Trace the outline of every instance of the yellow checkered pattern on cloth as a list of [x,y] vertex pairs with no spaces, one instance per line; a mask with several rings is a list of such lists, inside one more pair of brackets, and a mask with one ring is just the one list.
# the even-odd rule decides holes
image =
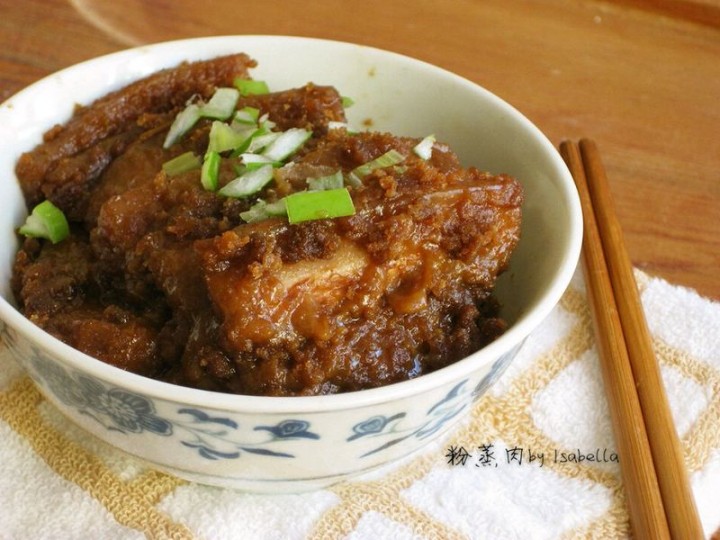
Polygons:
[[[544,533],[567,538],[625,538],[631,534],[617,463],[578,462],[552,459],[552,454],[572,452],[577,448],[549,428],[566,413],[545,406],[551,393],[564,392],[563,384],[583,366],[596,362],[590,317],[582,285],[576,282],[566,293],[557,309],[566,325],[545,343],[530,351],[515,369],[510,369],[492,390],[476,403],[469,418],[440,443],[380,473],[324,490],[322,501],[312,506],[295,536],[314,539],[341,538],[372,538],[392,531],[395,538],[500,538],[518,530],[518,537],[533,537],[533,531],[523,530],[523,523],[502,523],[503,511],[495,509],[495,520],[473,521],[462,507],[450,512],[452,501],[472,496],[495,472],[479,467],[474,454],[462,465],[447,459],[448,448],[464,448],[474,453],[483,444],[496,443],[497,468],[506,468],[505,476],[492,477],[496,483],[541,474],[534,481],[541,487],[544,478],[567,490],[562,498],[574,499],[573,489],[602,494],[603,504],[563,524],[553,515],[546,520],[556,523]],[[114,451],[68,423],[41,395],[27,376],[17,373],[0,384],[0,417],[29,459],[42,463],[43,474],[56,476],[79,494],[79,516],[88,504],[103,515],[102,523],[118,526],[110,535],[97,528],[98,537],[133,537],[139,533],[149,538],[285,538],[282,532],[245,527],[228,501],[236,500],[260,513],[268,512],[267,522],[271,524],[288,500],[302,513],[303,495],[290,498],[230,493],[225,490],[197,486],[147,468],[128,457],[118,457]],[[703,388],[702,406],[684,414],[693,417],[679,428],[690,475],[716,473],[714,485],[720,487],[720,374],[718,365],[655,336],[654,342],[664,376],[673,378],[678,389]],[[211,523],[192,519],[174,505],[191,491],[196,500],[208,499],[211,507],[206,513]],[[542,469],[535,463],[510,463],[510,446],[545,453]],[[471,492],[450,496],[447,490],[471,485]],[[637,273],[641,289],[656,281]],[[0,532],[0,538],[19,538],[20,532]],[[0,362],[12,362],[0,345]],[[73,503],[63,502],[62,509],[73,509]],[[672,402],[682,402],[682,396],[670,396]],[[12,513],[24,513],[24,507],[12,508]],[[599,422],[608,422],[600,409]],[[535,516],[542,526],[542,511]]]

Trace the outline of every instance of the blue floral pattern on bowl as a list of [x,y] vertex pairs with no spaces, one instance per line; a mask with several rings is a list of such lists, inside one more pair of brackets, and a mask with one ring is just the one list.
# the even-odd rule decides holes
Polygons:
[[388,417],[381,415],[377,415],[370,418],[353,426],[353,435],[347,438],[347,441],[351,441],[363,437],[381,433],[393,422],[406,416],[406,413],[402,412]]
[[107,385],[85,374],[70,372],[44,356],[40,350],[34,350],[31,361],[43,384],[62,403],[76,409],[82,414],[90,417],[107,429],[125,434],[137,434],[148,432],[161,436],[179,435],[182,446],[194,449],[201,457],[211,460],[239,458],[243,452],[269,457],[294,458],[294,454],[267,447],[273,443],[298,439],[318,440],[320,436],[312,431],[310,421],[296,419],[285,419],[274,425],[260,425],[253,427],[254,431],[267,432],[268,436],[260,441],[239,440],[238,436],[241,426],[230,418],[211,415],[201,409],[184,407],[177,409],[178,417],[172,420],[158,416],[153,401],[144,396]]
[[514,357],[519,346],[495,361],[487,374],[480,380],[472,391],[467,388],[468,378],[462,381],[454,386],[447,394],[428,409],[424,420],[418,425],[403,428],[401,420],[407,416],[405,412],[396,413],[390,416],[376,415],[354,425],[352,429],[353,433],[345,440],[349,442],[362,437],[378,437],[387,438],[394,436],[379,446],[359,456],[366,457],[387,449],[411,437],[422,439],[429,437],[438,431],[453,418],[457,416],[481,396],[493,382],[497,380]]
[[[317,441],[340,437],[359,450],[360,459],[378,455],[405,442],[412,447],[417,446],[410,441],[427,439],[442,429],[472,405],[501,374],[515,355],[517,348],[497,359],[486,374],[474,385],[469,377],[457,383],[437,400],[418,418],[417,412],[409,409],[391,411],[375,410],[361,421],[350,420],[350,426],[326,425],[327,433],[317,432],[306,418],[282,418],[277,421],[252,423],[238,421],[221,412],[213,414],[195,407],[177,407],[172,413],[161,415],[152,398],[120,388],[58,363],[32,344],[29,349],[19,346],[20,341],[12,329],[2,324],[0,333],[16,357],[28,360],[36,381],[63,404],[92,419],[107,430],[130,436],[144,434],[168,438],[207,461],[234,460],[248,454],[263,457],[291,459],[313,455],[312,444]],[[288,441],[306,441],[310,446],[288,446]],[[293,447],[302,450],[297,456]]]
[[440,430],[448,421],[462,412],[470,403],[469,392],[466,388],[467,378],[453,387],[444,397],[429,408],[423,420],[419,426],[403,427],[401,420],[406,416],[405,412],[397,413],[390,416],[376,415],[354,425],[352,429],[353,433],[345,440],[349,442],[362,437],[381,437],[386,440],[392,434],[394,437],[371,450],[362,454],[360,457],[366,457],[387,449],[412,437],[420,439],[426,438]]
[[490,370],[480,381],[476,386],[472,393],[474,400],[479,399],[492,384],[497,381],[514,358],[524,342],[523,340],[515,347],[497,359],[493,364]]
[[319,439],[320,437],[315,433],[309,432],[310,423],[303,420],[284,420],[274,426],[256,426],[253,430],[258,431],[264,430],[269,432],[277,439],[291,439],[296,438]]

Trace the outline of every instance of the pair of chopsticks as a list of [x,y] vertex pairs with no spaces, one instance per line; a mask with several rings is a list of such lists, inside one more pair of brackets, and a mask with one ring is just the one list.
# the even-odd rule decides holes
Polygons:
[[584,138],[578,144],[568,141],[560,143],[560,152],[575,180],[584,214],[583,267],[601,363],[601,368],[620,460],[621,470],[633,532],[636,537],[656,539],[666,538],[689,539],[702,538],[703,534],[689,483],[679,440],[673,422],[630,261],[624,243],[609,189],[606,175],[595,143]]

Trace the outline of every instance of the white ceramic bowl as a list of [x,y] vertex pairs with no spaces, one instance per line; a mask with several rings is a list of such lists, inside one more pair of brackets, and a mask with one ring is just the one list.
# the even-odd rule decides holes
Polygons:
[[[30,86],[0,106],[0,314],[3,338],[49,400],[79,425],[110,444],[178,476],[205,483],[263,492],[298,491],[326,486],[408,455],[450,429],[499,375],[531,331],[538,327],[565,291],[577,263],[581,240],[581,213],[572,178],[552,144],[519,112],[478,85],[434,66],[396,54],[357,45],[312,39],[271,36],[238,36],[194,39],[146,46],[95,59],[58,72]],[[34,326],[14,308],[9,285],[12,263],[18,244],[14,230],[24,221],[27,211],[13,172],[18,155],[37,145],[46,129],[69,118],[76,103],[85,104],[136,79],[178,62],[243,51],[260,62],[251,75],[267,81],[272,89],[285,89],[311,82],[333,86],[356,102],[348,111],[350,123],[359,126],[366,119],[372,119],[373,129],[421,137],[433,132],[439,140],[447,141],[465,164],[518,177],[525,190],[522,240],[512,258],[510,270],[500,279],[497,292],[511,327],[499,339],[471,356],[432,374],[382,388],[331,396],[280,398],[228,395],[174,386],[125,372],[76,351]]]

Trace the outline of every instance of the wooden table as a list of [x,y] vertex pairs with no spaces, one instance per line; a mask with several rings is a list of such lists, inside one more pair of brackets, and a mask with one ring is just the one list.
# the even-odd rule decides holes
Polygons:
[[689,286],[705,296],[720,300],[720,80],[720,0],[620,0],[616,2],[553,0],[472,0],[432,1],[365,0],[358,2],[335,0],[249,2],[136,0],[0,0],[0,97],[1,101],[30,83],[54,71],[86,59],[136,45],[185,37],[225,34],[289,34],[350,41],[395,51],[431,62],[477,82],[507,100],[538,125],[555,144],[566,138],[592,137],[601,149],[632,261],[638,268],[674,283]]

